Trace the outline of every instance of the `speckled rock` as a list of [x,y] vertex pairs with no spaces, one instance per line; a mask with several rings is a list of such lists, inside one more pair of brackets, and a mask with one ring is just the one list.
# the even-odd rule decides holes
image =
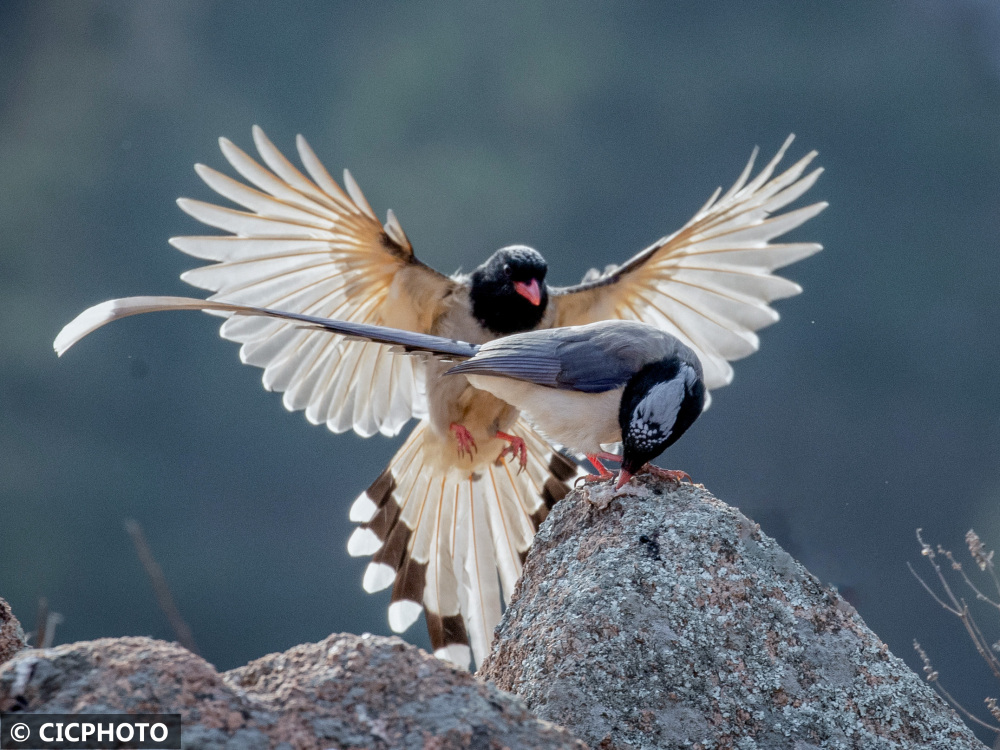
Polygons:
[[182,736],[184,747],[226,750],[356,748],[586,748],[565,730],[533,717],[519,700],[473,678],[398,639],[336,634],[319,643],[303,645],[220,675],[210,664],[177,645],[145,638],[106,639],[43,649],[25,649],[0,668],[0,711],[63,712],[180,712],[183,716]]
[[645,478],[631,483],[616,497],[608,484],[581,489],[558,503],[536,537],[517,588],[480,675],[522,698],[537,715],[566,727],[596,748],[670,748],[766,750],[930,748],[949,750],[984,747],[927,685],[881,642],[846,601],[822,585],[747,518],[697,485],[674,486]]
[[26,647],[25,636],[22,628],[19,622],[13,614],[9,605],[4,599],[0,597],[0,664],[10,659],[17,652]]

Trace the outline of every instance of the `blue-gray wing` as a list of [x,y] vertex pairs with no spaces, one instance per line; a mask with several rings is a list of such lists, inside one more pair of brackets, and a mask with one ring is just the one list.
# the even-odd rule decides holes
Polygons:
[[651,326],[629,321],[602,321],[590,325],[533,331],[506,337],[485,344],[474,357],[451,368],[447,373],[489,375],[526,381],[553,388],[594,393],[606,391],[621,387],[646,364],[663,358],[683,346],[676,339]]

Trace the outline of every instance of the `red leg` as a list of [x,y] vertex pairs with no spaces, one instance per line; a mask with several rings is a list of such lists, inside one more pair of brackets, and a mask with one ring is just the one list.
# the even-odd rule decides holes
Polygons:
[[455,435],[459,448],[459,454],[462,455],[468,454],[471,459],[477,450],[476,444],[470,432],[463,425],[456,423],[451,423],[450,428],[451,432]]
[[598,472],[598,474],[592,474],[579,478],[585,483],[601,481],[615,476],[602,464],[602,459],[620,461],[622,457],[604,452],[596,454],[587,454],[587,458]]
[[507,441],[511,444],[503,450],[498,457],[498,462],[508,454],[513,458],[517,458],[519,465],[519,472],[525,470],[527,463],[527,450],[525,442],[522,438],[508,434],[498,430],[496,436],[501,439]]

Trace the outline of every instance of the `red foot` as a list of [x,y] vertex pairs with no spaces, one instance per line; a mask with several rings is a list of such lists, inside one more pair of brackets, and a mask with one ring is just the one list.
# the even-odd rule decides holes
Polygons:
[[525,469],[527,464],[527,450],[525,442],[522,438],[507,434],[501,431],[497,431],[496,436],[510,443],[500,454],[497,459],[498,463],[508,454],[513,458],[517,459],[519,463],[519,473]]
[[[661,479],[665,479],[672,482],[677,485],[681,484],[682,479],[691,480],[690,476],[685,472],[678,470],[666,470],[648,463],[639,470],[640,473],[647,473]],[[623,468],[620,472],[615,488],[619,489],[627,483],[633,475]]]
[[666,470],[648,463],[643,467],[643,471],[649,473],[655,477],[671,481],[679,485],[683,479],[691,483],[691,478],[686,472],[679,470]]
[[610,478],[614,476],[602,463],[602,459],[606,460],[621,461],[621,457],[611,453],[602,452],[597,454],[587,454],[587,458],[590,462],[597,470],[598,474],[591,474],[580,477],[577,481],[587,483],[602,481]]
[[463,425],[456,423],[452,423],[449,428],[454,434],[458,443],[460,456],[467,454],[471,460],[477,450],[476,444],[470,432]]

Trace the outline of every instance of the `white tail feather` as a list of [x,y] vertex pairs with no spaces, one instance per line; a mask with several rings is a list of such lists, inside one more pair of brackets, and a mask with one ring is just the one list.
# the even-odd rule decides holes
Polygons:
[[[379,548],[365,575],[365,590],[388,587],[392,569],[396,578],[388,615],[391,629],[399,633],[415,621],[422,605],[427,610],[434,651],[452,660],[467,652],[466,638],[478,663],[487,655],[501,612],[501,594],[508,601],[521,571],[521,560],[531,543],[537,523],[546,514],[546,504],[562,497],[550,465],[554,449],[522,419],[511,428],[526,441],[529,459],[524,471],[506,460],[496,463],[485,461],[471,472],[440,466],[438,436],[426,422],[420,422],[378,481],[358,497],[351,509],[351,519],[364,524],[351,536],[357,550],[363,541]],[[559,476],[568,481],[585,473],[564,462]],[[401,525],[407,530],[405,550],[391,550]],[[464,624],[464,631],[453,623],[460,614]],[[456,643],[466,650],[452,650]],[[419,570],[417,579],[407,578]],[[552,496],[555,481],[557,498]]]

